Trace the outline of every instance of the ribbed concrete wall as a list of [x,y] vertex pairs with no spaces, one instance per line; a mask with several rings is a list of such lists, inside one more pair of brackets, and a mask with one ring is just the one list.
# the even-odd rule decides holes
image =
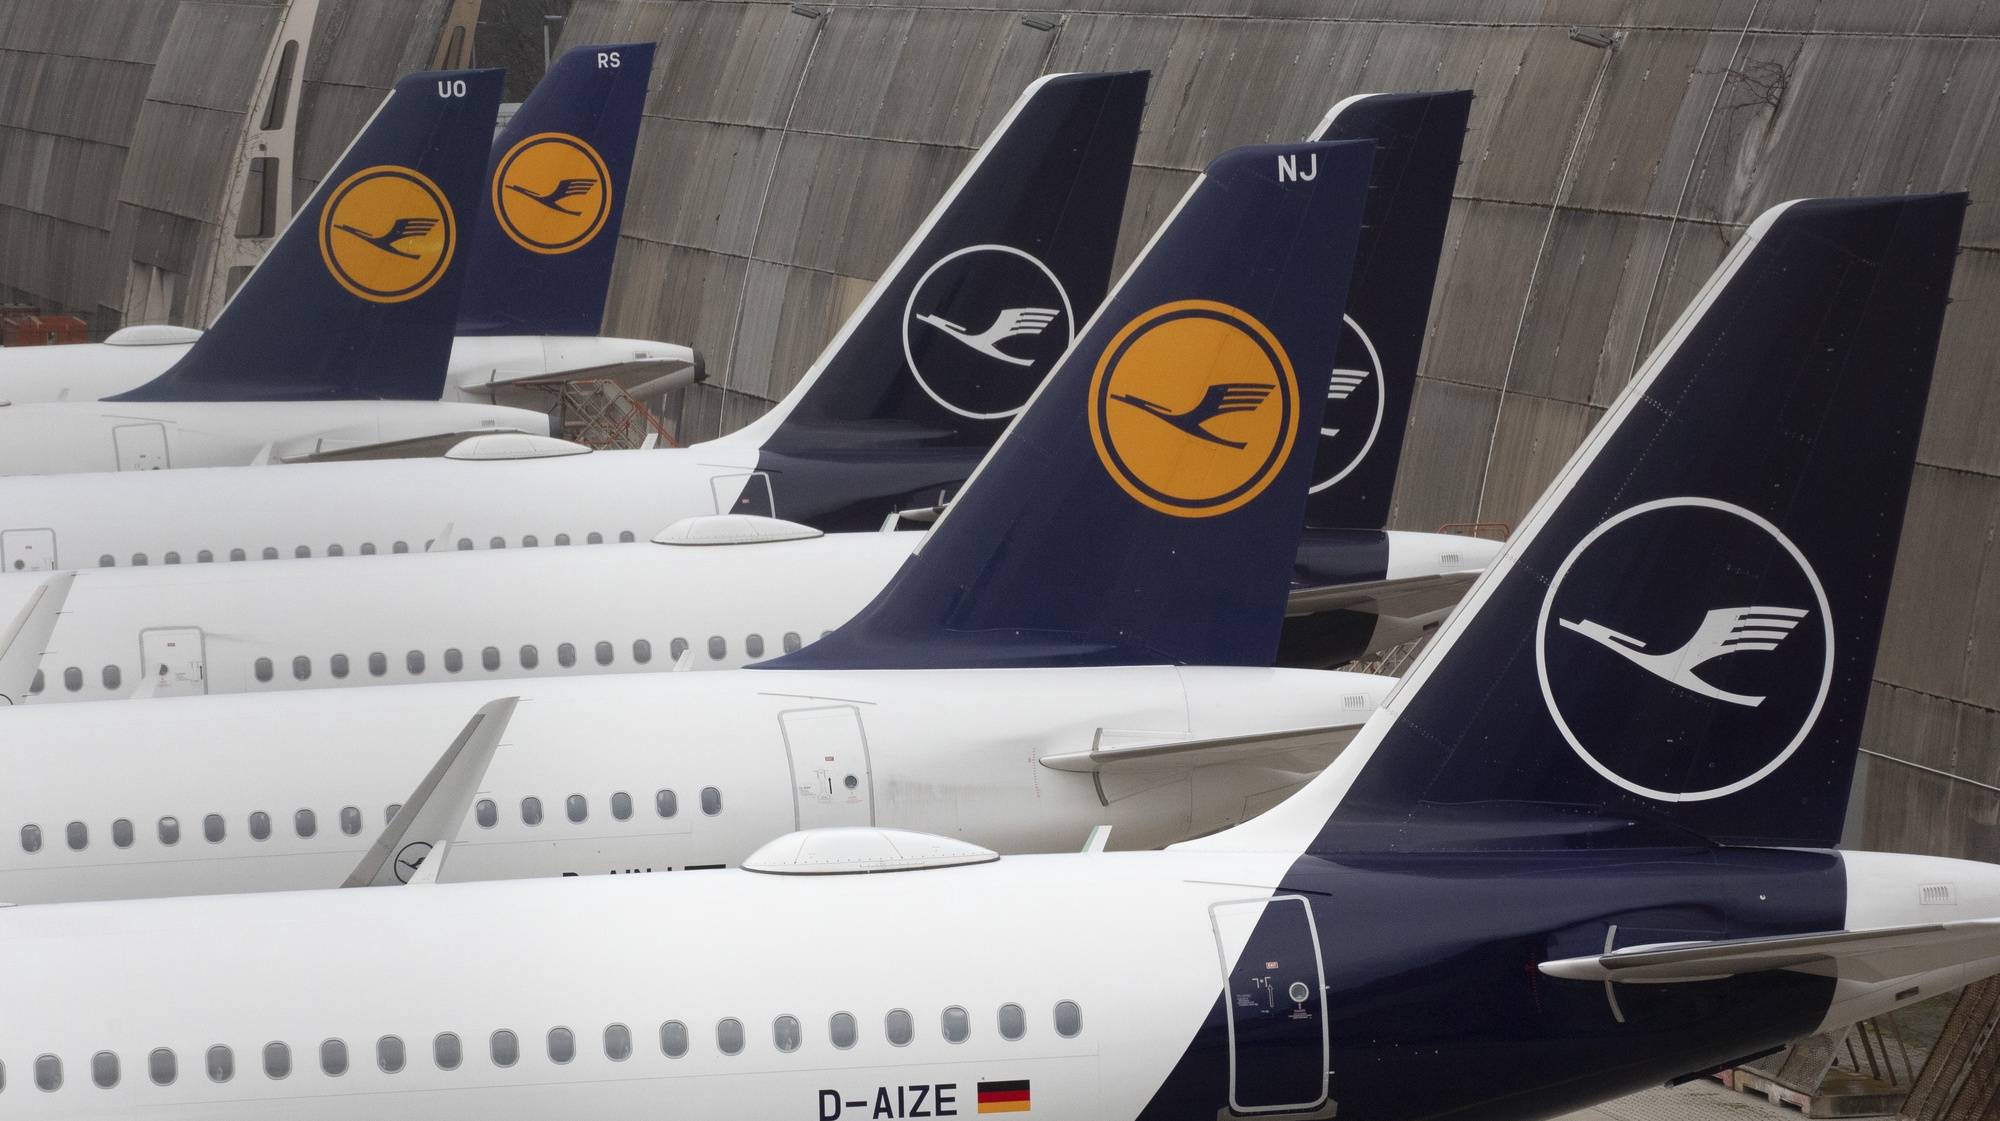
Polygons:
[[[1749,220],[1769,205],[1799,195],[1970,188],[1985,203],[1971,211],[1866,738],[1871,760],[1860,841],[1873,847],[2000,858],[2000,551],[1992,544],[2000,511],[2000,206],[2000,3],[1950,0],[1887,4],[1768,0],[1182,0],[847,2],[793,5],[786,0],[576,0],[565,44],[653,37],[661,46],[606,329],[616,334],[690,341],[707,352],[715,381],[674,403],[683,436],[697,439],[741,424],[790,386],[1020,88],[1043,71],[1143,67],[1156,73],[1122,245],[1128,258],[1204,161],[1231,145],[1301,135],[1340,96],[1372,90],[1469,86],[1478,93],[1395,510],[1398,527],[1519,518]],[[1596,24],[1625,35],[1614,53],[1568,40],[1569,24]]]

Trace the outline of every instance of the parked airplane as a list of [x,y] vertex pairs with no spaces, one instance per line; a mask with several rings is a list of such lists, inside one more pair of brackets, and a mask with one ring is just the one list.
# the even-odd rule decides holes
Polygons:
[[[186,563],[85,572],[70,593],[34,700],[74,701],[504,677],[730,668],[796,649],[851,617],[881,588],[919,541],[918,534],[837,534],[826,538],[808,527],[733,514],[683,521],[651,542],[556,553],[544,548],[380,556],[239,569]],[[1301,544],[1284,647],[1287,664],[1336,665],[1411,637],[1450,603],[1498,548],[1498,543],[1459,536],[1358,529],[1385,523],[1401,436],[1343,449],[1343,477],[1314,485],[1307,516],[1350,528],[1318,531]],[[1356,316],[1391,325],[1392,334],[1363,372],[1364,390],[1325,403],[1330,416],[1354,405],[1400,432],[1415,378],[1421,332],[1469,94],[1378,94],[1345,100],[1321,127],[1354,139],[1381,136],[1356,271],[1377,286],[1350,299],[1341,353],[1354,344]],[[41,587],[45,572],[0,576],[0,611]],[[521,595],[526,588],[565,589],[561,595]],[[1324,471],[1329,446],[1322,440],[1316,472]]]
[[[398,363],[408,381],[369,387],[387,397],[535,406],[541,403],[520,387],[580,377],[613,378],[644,397],[694,377],[699,360],[687,346],[598,336],[655,47],[645,42],[574,48],[561,56],[491,144],[487,181],[491,198],[471,206],[466,250],[472,262],[459,290],[455,331],[441,380],[436,367]],[[13,405],[104,400],[153,382],[187,356],[200,331],[149,324],[122,329],[100,344],[0,350],[0,399]],[[285,328],[293,356],[315,349],[320,328],[308,312],[323,281],[312,262],[306,270],[263,270],[253,275],[251,294],[275,290],[260,306]],[[298,377],[288,361],[254,371],[255,386],[240,380],[228,390],[246,400],[267,392],[287,393]],[[537,193],[551,180],[567,196],[550,204]]]
[[[1027,1111],[1040,1118],[1541,1118],[1753,1055],[2000,971],[2000,867],[1948,859],[1836,850],[1964,203],[1962,197],[1791,203],[1758,219],[1399,688],[1331,769],[1274,810],[1243,826],[1168,851],[1003,857],[938,841],[917,869],[860,876],[832,858],[854,833],[808,831],[773,843],[734,872],[12,908],[0,912],[0,953],[34,966],[7,973],[0,1045],[10,1113],[25,1118],[143,1109],[160,1118],[623,1118],[667,1114],[844,1121]],[[1718,604],[1803,607],[1811,614],[1776,649],[1733,656],[1705,679],[1769,698],[1756,708],[1713,703],[1558,625],[1586,617],[1666,646]],[[1124,492],[1120,456],[1090,481]]]
[[463,270],[460,226],[478,211],[482,161],[498,103],[501,71],[420,72],[401,80],[215,322],[164,374],[107,400],[0,406],[0,475],[155,469],[236,463],[363,445],[391,445],[426,437],[494,429],[548,430],[546,416],[526,410],[438,399]]
[[[540,681],[524,693],[444,874],[509,877],[726,864],[800,823],[881,825],[961,835],[1010,849],[1076,846],[1099,823],[1121,844],[1155,845],[1238,822],[1310,776],[1363,720],[1390,683],[1372,676],[1270,668],[1281,620],[1326,386],[1358,230],[1373,145],[1351,142],[1246,148],[1214,163],[921,547],[862,615],[822,641],[855,653],[801,668]],[[372,841],[378,807],[404,802],[440,748],[479,706],[520,689],[517,683],[457,683],[368,691],[10,709],[0,767],[0,898],[13,902],[299,887],[335,883]],[[1107,399],[1120,393],[1185,407],[1218,383],[1266,387],[1261,405],[1210,419],[1215,445]],[[1296,157],[1314,176],[1281,177]]]

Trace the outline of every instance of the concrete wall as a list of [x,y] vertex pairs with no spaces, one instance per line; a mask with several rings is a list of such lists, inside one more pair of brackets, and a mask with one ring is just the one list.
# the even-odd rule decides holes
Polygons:
[[[959,0],[790,4],[788,0],[576,0],[564,44],[644,37],[661,43],[606,329],[615,334],[689,341],[706,351],[714,381],[670,403],[686,439],[740,426],[790,386],[1022,86],[1041,71],[1146,67],[1156,74],[1121,244],[1128,258],[1204,161],[1230,145],[1299,136],[1340,96],[1371,90],[1468,86],[1478,92],[1395,509],[1397,527],[1519,518],[1749,220],[1769,205],[1799,195],[1971,188],[1983,203],[2000,194],[2000,143],[1988,142],[2000,112],[2000,4],[1971,0],[1828,4],[1802,0],[1131,0]],[[1971,210],[1865,740],[1871,756],[1858,842],[1876,847],[2000,858],[2000,496],[2000,252],[2000,208]],[[1615,52],[1570,41],[1569,24],[1595,24],[1624,35]]]

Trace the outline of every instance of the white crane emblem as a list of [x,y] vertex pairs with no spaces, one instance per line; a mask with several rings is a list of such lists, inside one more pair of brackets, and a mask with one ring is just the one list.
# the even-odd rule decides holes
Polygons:
[[956,324],[932,314],[919,314],[916,319],[939,329],[970,348],[995,359],[1018,366],[1027,366],[1033,364],[1033,358],[1020,358],[1009,355],[998,348],[998,343],[1017,337],[1040,335],[1051,325],[1060,313],[1056,308],[1006,308],[999,313],[991,326],[983,332],[975,334]]
[[1588,637],[1664,680],[1704,696],[1734,704],[1755,708],[1768,698],[1724,691],[1695,676],[1695,668],[1726,655],[1752,651],[1773,651],[1810,612],[1806,609],[1760,606],[1711,609],[1688,641],[1677,650],[1661,653],[1645,653],[1646,643],[1592,621],[1559,620],[1560,626]]

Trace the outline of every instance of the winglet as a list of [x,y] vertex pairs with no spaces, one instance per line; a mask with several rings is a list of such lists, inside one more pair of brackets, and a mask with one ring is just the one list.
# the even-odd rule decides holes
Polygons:
[[346,887],[384,886],[401,883],[435,882],[450,842],[455,838],[518,703],[519,697],[507,697],[482,705],[429,772],[341,886]]
[[66,572],[50,578],[35,590],[17,613],[5,632],[0,632],[0,706],[22,703],[29,694],[33,681],[76,573]]

